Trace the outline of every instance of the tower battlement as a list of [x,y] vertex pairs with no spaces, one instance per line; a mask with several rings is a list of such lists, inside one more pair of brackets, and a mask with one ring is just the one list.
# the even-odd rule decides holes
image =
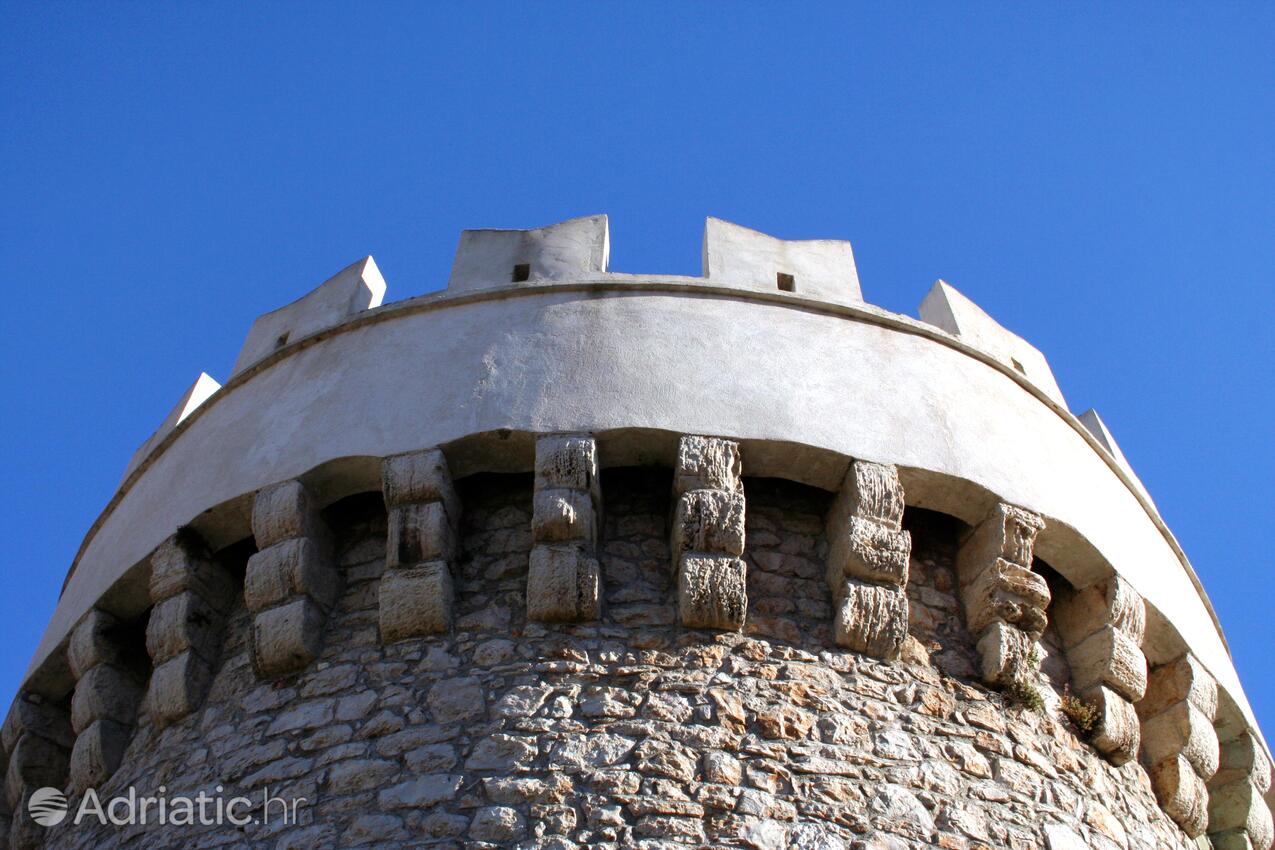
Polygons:
[[23,814],[29,792],[43,785],[84,789],[149,776],[184,782],[297,782],[321,807],[303,842],[329,846],[417,841],[440,846],[798,846],[1186,846],[1203,834],[1218,848],[1270,846],[1270,758],[1206,595],[1183,552],[1097,412],[1071,414],[1044,355],[941,280],[910,318],[865,303],[849,241],[785,241],[710,217],[703,236],[703,277],[610,273],[608,220],[599,214],[532,230],[464,230],[445,290],[393,302],[371,256],[354,263],[297,301],[257,318],[224,385],[202,374],[130,461],[121,486],[85,538],[3,732],[12,846],[91,846],[105,836],[39,830]]

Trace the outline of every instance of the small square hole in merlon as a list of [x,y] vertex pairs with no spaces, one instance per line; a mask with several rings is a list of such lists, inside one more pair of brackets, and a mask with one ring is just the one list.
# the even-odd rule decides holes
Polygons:
[[777,273],[777,284],[779,289],[786,292],[795,292],[795,280],[793,274],[783,273]]
[[530,264],[515,264],[512,275],[512,282],[523,282],[529,280],[530,274]]

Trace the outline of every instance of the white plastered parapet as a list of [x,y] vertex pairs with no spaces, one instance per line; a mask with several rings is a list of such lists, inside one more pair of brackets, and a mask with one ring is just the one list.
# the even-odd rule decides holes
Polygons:
[[937,280],[919,307],[919,315],[922,320],[960,338],[964,342],[982,351],[1016,370],[1057,403],[1065,408],[1066,403],[1046,358],[1041,352],[1025,340],[1006,329],[965,295],[943,280]]
[[784,240],[714,217],[706,220],[703,243],[703,276],[714,284],[770,291],[778,289],[833,302],[863,302],[861,288],[850,242],[839,240]]
[[539,228],[522,230],[474,229],[462,231],[447,288],[450,292],[506,286],[512,283],[541,283],[602,276],[607,270],[609,255],[609,231],[607,215],[594,215],[573,219]]
[[372,257],[367,256],[350,265],[301,298],[283,307],[260,316],[254,321],[234,365],[232,376],[293,341],[338,324],[360,312],[380,306],[386,291],[386,283]]
[[1125,472],[1147,501],[1154,506],[1154,502],[1145,486],[1135,472],[1106,425],[1095,409],[1091,408],[1077,417],[1080,421],[1106,449],[1115,461]]
[[205,372],[201,372],[197,379],[193,382],[153,434],[143,442],[130,458],[121,480],[126,480],[129,476],[151,452],[174,428],[197,408],[222,385]]

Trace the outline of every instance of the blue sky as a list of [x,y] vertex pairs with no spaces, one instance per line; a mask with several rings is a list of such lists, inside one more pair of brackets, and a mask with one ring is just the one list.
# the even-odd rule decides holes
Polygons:
[[356,258],[373,253],[396,300],[443,287],[461,227],[532,227],[595,211],[611,215],[613,271],[697,274],[703,218],[710,213],[784,237],[852,239],[867,300],[911,314],[935,278],[944,277],[1046,353],[1074,410],[1098,407],[1184,546],[1217,607],[1239,669],[1266,733],[1275,734],[1269,604],[1275,284],[1275,61],[1271,4],[896,4],[858,5],[659,4],[22,4],[0,3],[0,262],[7,288],[0,323],[1,526],[7,563],[0,572],[0,700],[7,704],[43,630],[80,539],[113,492],[127,459],[202,369],[224,381],[252,318],[299,296]]

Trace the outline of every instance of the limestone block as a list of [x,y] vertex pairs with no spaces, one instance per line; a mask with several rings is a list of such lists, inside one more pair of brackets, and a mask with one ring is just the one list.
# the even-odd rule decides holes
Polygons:
[[1129,700],[1136,701],[1143,697],[1147,683],[1147,667],[1145,658],[1139,646],[1130,638],[1113,626],[1106,626],[1066,652],[1071,669],[1073,683],[1079,691],[1086,691],[1097,685],[1106,685]]
[[254,668],[260,677],[271,677],[298,671],[318,657],[322,647],[323,614],[318,604],[303,595],[283,605],[256,614],[251,631]]
[[586,435],[550,434],[537,437],[535,448],[535,466],[534,487],[536,491],[561,489],[582,490],[592,495],[595,505],[600,503],[600,488],[597,450],[594,438]]
[[911,537],[909,532],[896,529],[876,521],[854,516],[828,523],[828,578],[830,586],[835,589],[845,577],[888,584],[898,587],[906,587],[911,548]]
[[1146,624],[1145,605],[1141,596],[1119,575],[1112,576],[1079,591],[1065,591],[1060,597],[1053,616],[1067,649],[1109,625],[1121,631],[1139,646],[1144,638]]
[[206,660],[189,651],[178,654],[155,667],[149,683],[148,703],[151,720],[156,727],[161,729],[199,709],[205,698],[212,683],[213,669]]
[[682,493],[699,489],[709,489],[729,491],[742,491],[742,469],[738,444],[730,440],[710,437],[687,435],[680,438],[675,473],[675,492]]
[[235,594],[234,582],[222,568],[211,561],[202,542],[192,532],[183,532],[167,538],[151,555],[150,598],[157,602],[183,592],[191,592],[200,596],[219,611],[227,611],[233,602]]
[[580,546],[571,544],[542,544],[534,546],[530,556],[527,586],[527,617],[536,621],[577,621],[598,619],[600,611],[600,574],[598,562]]
[[596,516],[593,499],[588,491],[574,489],[554,488],[536,491],[533,498],[533,516],[532,525],[533,541],[540,543],[579,541],[594,545],[597,539]]
[[1080,693],[1080,698],[1098,710],[1099,720],[1097,727],[1090,741],[1114,765],[1119,767],[1137,757],[1141,741],[1140,723],[1133,705],[1127,700],[1110,689],[1100,686]]
[[1245,830],[1226,830],[1219,832],[1211,832],[1208,837],[1212,850],[1256,850]]
[[1036,514],[1000,502],[985,520],[977,526],[968,539],[962,544],[957,557],[957,572],[962,583],[967,583],[998,558],[1029,568],[1032,562],[1034,542],[1037,535],[1044,527],[1044,521]]
[[712,490],[701,489],[684,492],[678,499],[675,509],[672,531],[673,559],[679,559],[683,552],[698,552],[739,556],[743,554],[745,533],[745,498],[742,490]]
[[1179,825],[1187,835],[1193,838],[1203,834],[1207,825],[1208,809],[1208,794],[1205,784],[1188,761],[1180,756],[1173,756],[1151,765],[1148,772],[1155,795],[1165,813]]
[[1220,743],[1220,766],[1211,783],[1219,786],[1244,779],[1253,783],[1260,792],[1264,793],[1270,789],[1272,780],[1271,763],[1255,736],[1246,730],[1230,740]]
[[10,750],[5,780],[6,799],[14,808],[22,800],[24,789],[44,787],[62,787],[68,775],[70,759],[70,745],[64,746],[40,735],[24,734],[18,738],[15,746]]
[[295,595],[305,594],[325,608],[330,608],[336,601],[340,586],[340,577],[333,564],[328,549],[315,539],[302,537],[284,540],[255,553],[249,558],[245,574],[244,595],[245,604],[249,611],[257,612],[280,603]]
[[1034,672],[1029,661],[1036,642],[1021,630],[1002,621],[995,621],[982,633],[976,647],[980,658],[980,674],[984,682],[995,685],[1004,685],[1029,679]]
[[78,735],[70,756],[69,771],[72,786],[78,791],[102,785],[117,769],[131,740],[133,732],[132,727],[106,719],[98,719]]
[[1258,788],[1246,779],[1219,787],[1209,786],[1208,827],[1210,833],[1232,830],[1244,831],[1254,848],[1265,850],[1271,846],[1273,835],[1272,816]]
[[680,621],[686,627],[737,630],[742,627],[747,611],[746,566],[740,558],[723,555],[688,555],[681,556],[678,565],[678,604]]
[[67,656],[72,673],[78,679],[91,667],[101,664],[117,662],[119,655],[119,644],[115,635],[120,625],[116,617],[95,608],[86,615],[73,631],[68,645]]
[[434,561],[412,568],[388,570],[382,576],[379,588],[379,622],[382,641],[388,643],[422,635],[445,633],[451,629],[454,592],[451,572],[446,562]]
[[6,752],[12,753],[20,738],[26,734],[32,734],[49,740],[67,749],[72,746],[74,739],[69,713],[60,707],[22,693],[12,704],[0,731],[0,739]]
[[424,562],[436,560],[450,560],[454,557],[456,545],[456,534],[455,527],[446,511],[445,503],[437,501],[402,505],[390,509],[388,519],[387,568],[392,569],[402,566],[410,567]]
[[263,549],[287,539],[301,537],[323,537],[327,533],[318,514],[318,507],[305,486],[299,480],[289,480],[263,488],[256,494],[252,512],[252,529],[258,548]]
[[1045,611],[1050,601],[1050,593],[1045,579],[1028,568],[1001,558],[996,558],[983,571],[967,576],[969,580],[962,583],[961,594],[969,630],[975,634],[981,634],[993,621],[1000,620],[1019,627],[1034,638],[1039,637],[1046,625]]
[[147,650],[154,664],[158,665],[188,650],[192,650],[210,662],[216,662],[219,657],[224,619],[199,596],[191,593],[183,593],[160,602],[153,607],[146,631]]
[[852,517],[870,520],[894,530],[900,529],[905,506],[903,489],[895,466],[855,460],[850,466],[840,492],[829,512],[829,516],[839,524]]
[[385,504],[389,507],[416,502],[442,501],[454,523],[459,521],[461,507],[445,456],[440,449],[434,448],[385,458],[382,465],[382,485]]
[[863,583],[853,579],[842,579],[834,620],[834,637],[837,644],[855,651],[887,660],[897,658],[908,633],[909,610],[906,594],[901,588]]
[[1142,723],[1143,748],[1148,762],[1155,763],[1172,756],[1181,755],[1190,763],[1201,778],[1207,780],[1218,770],[1219,748],[1217,737],[1210,718],[1188,701],[1182,701],[1150,718],[1144,717]]
[[1150,717],[1178,702],[1189,701],[1210,720],[1217,716],[1217,687],[1214,679],[1192,654],[1187,653],[1176,660],[1153,668],[1149,673],[1146,694],[1137,706],[1139,714],[1144,718]]
[[131,674],[114,665],[102,664],[91,668],[77,681],[72,699],[71,710],[72,727],[77,733],[81,732],[97,719],[107,718],[128,726],[133,723],[142,693],[141,686]]

